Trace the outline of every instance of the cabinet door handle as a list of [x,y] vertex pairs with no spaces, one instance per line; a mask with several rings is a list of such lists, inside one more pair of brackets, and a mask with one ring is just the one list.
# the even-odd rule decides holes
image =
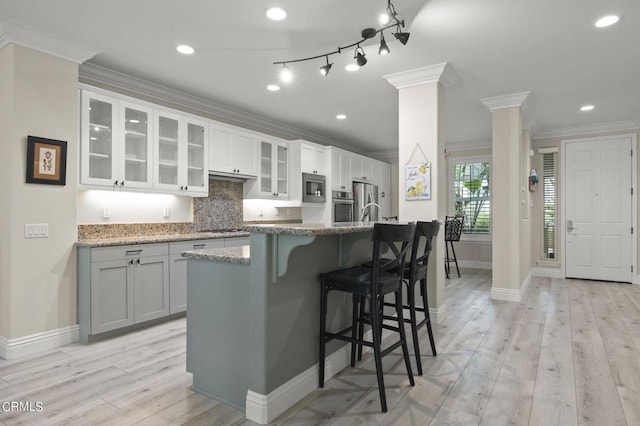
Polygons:
[[129,261],[129,265],[133,265],[134,264],[134,260],[133,259]]
[[140,260],[139,257],[137,260],[137,264],[140,265]]
[[184,186],[182,186],[181,185],[180,190],[184,190]]
[[118,184],[118,180],[115,180],[114,185],[115,186],[119,185]]
[[139,249],[135,250],[128,250],[126,251],[126,255],[133,255],[142,253],[143,250],[142,249]]
[[184,187],[185,191],[188,190],[188,186],[186,186]]
[[206,244],[194,244],[193,247],[195,249],[202,248],[206,247]]

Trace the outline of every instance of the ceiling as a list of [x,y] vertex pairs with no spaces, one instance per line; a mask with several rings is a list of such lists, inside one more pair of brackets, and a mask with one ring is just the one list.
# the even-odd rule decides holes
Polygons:
[[[491,117],[479,99],[530,90],[532,103],[524,118],[535,137],[587,133],[599,129],[629,129],[640,125],[640,4],[635,0],[484,0],[397,0],[393,2],[412,36],[404,47],[387,32],[390,55],[378,56],[378,38],[369,40],[364,47],[369,62],[356,73],[345,72],[344,65],[353,61],[353,48],[330,58],[334,65],[327,78],[318,74],[324,58],[290,65],[296,79],[277,92],[266,91],[266,85],[277,82],[281,67],[271,63],[323,54],[359,40],[362,28],[378,27],[377,16],[386,6],[386,0],[237,0],[224,2],[208,0],[118,0],[100,1],[0,0],[0,17],[36,28],[57,37],[93,47],[101,52],[87,62],[186,93],[302,131],[310,139],[350,146],[364,152],[392,150],[398,146],[398,94],[383,75],[448,61],[457,76],[457,82],[445,91],[445,140],[447,144],[483,143],[491,139]],[[263,11],[275,4],[287,9],[288,19],[278,22],[267,20]],[[606,14],[620,14],[620,23],[600,30],[592,24]],[[174,50],[179,43],[194,46],[196,53],[185,57]],[[583,104],[594,104],[595,110],[586,113],[578,111]],[[338,113],[347,114],[347,120],[335,120]]]

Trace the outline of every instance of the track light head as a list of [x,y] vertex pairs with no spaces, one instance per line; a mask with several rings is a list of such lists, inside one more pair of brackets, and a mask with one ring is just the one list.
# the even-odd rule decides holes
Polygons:
[[397,40],[401,42],[404,45],[406,45],[408,41],[410,34],[411,33],[402,32],[400,29],[399,32],[393,34]]
[[389,53],[390,51],[388,47],[384,38],[383,32],[381,32],[381,38],[379,50],[379,55],[385,55]]
[[356,50],[355,55],[356,62],[359,67],[363,67],[367,62],[366,56],[363,49],[362,48],[358,46]]
[[293,79],[293,75],[289,68],[288,68],[286,64],[284,64],[284,66],[280,74],[280,80],[284,83],[290,83]]
[[322,66],[320,69],[320,71],[321,75],[326,76],[327,76],[333,64],[328,62],[328,55],[326,58],[326,65]]

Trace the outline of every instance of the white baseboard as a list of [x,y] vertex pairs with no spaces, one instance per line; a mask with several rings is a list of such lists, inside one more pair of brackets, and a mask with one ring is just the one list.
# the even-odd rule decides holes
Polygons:
[[18,338],[12,339],[6,339],[0,335],[0,357],[7,359],[13,359],[34,354],[78,341],[79,339],[79,325],[74,325],[67,327],[48,331]]
[[[483,269],[487,270],[491,270],[492,268],[492,262],[480,261],[479,261],[458,260],[458,264],[460,268]],[[455,271],[455,263],[453,267]]]
[[533,276],[540,277],[558,278],[560,279],[564,278],[564,276],[561,269],[557,268],[542,267],[538,266],[533,268],[532,271]]
[[[316,364],[309,368],[266,395],[260,394],[250,390],[247,391],[245,416],[249,420],[259,424],[267,424],[271,422],[300,400],[318,388],[319,366]],[[325,358],[325,382],[334,376],[350,364],[350,342],[346,344],[330,355]],[[390,330],[383,329],[382,336],[382,341],[391,334]],[[370,329],[364,335],[364,340],[371,340],[372,336]],[[370,352],[372,348],[364,346],[363,353]],[[387,320],[390,325],[396,322]]]
[[518,302],[518,303],[522,301],[522,296],[526,291],[530,284],[532,277],[532,271],[531,269],[521,284],[519,289],[501,288],[492,287],[491,292],[491,298],[494,300],[499,300],[513,302]]
[[429,308],[429,310],[430,320],[436,323],[442,322],[448,315],[447,309],[447,305],[443,304],[438,308]]

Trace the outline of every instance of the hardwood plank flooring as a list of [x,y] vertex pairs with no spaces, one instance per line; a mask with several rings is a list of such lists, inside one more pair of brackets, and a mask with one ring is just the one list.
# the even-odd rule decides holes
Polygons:
[[[296,404],[272,423],[280,425],[499,425],[640,425],[640,286],[590,281],[534,278],[520,303],[495,301],[490,298],[491,278],[489,271],[464,269],[460,278],[447,279],[445,291],[448,316],[434,327],[438,356],[432,357],[425,329],[421,330],[420,339],[424,376],[416,376],[416,386],[410,387],[400,351],[391,354],[383,360],[389,412],[381,413],[372,356],[368,353],[355,368],[348,368]],[[241,411],[197,393],[191,389],[192,377],[185,370],[185,319],[180,319],[88,345],[74,344],[29,357],[10,361],[0,360],[0,401],[43,402],[41,412],[0,411],[0,425],[211,425],[253,425]]]

